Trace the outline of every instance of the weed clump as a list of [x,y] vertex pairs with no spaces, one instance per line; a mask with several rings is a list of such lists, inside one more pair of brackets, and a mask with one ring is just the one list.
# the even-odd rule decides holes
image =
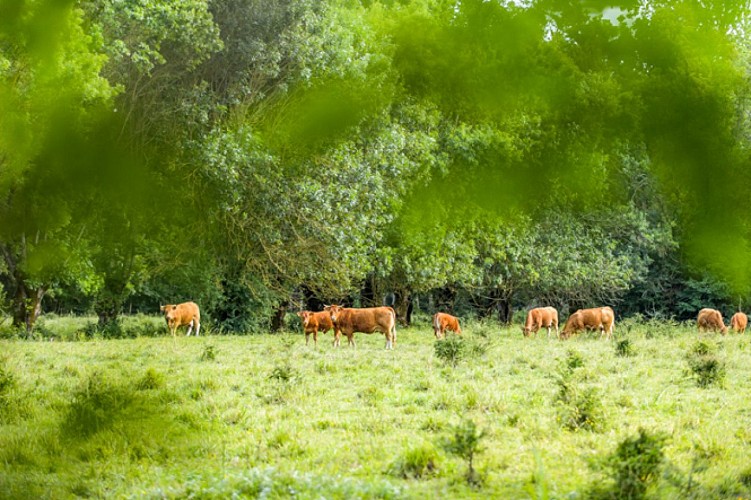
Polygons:
[[200,357],[200,361],[214,361],[216,358],[216,350],[212,344],[207,344],[204,348]]
[[726,370],[724,361],[717,355],[715,346],[705,341],[697,341],[690,349],[686,356],[690,372],[695,379],[698,386],[704,388],[714,385],[721,387],[724,385]]
[[616,356],[621,357],[631,357],[635,355],[635,351],[632,342],[627,338],[617,342],[615,346],[615,352]]
[[136,389],[141,390],[151,390],[158,389],[164,386],[164,375],[153,368],[149,367],[146,371],[141,379],[136,382]]
[[64,432],[71,437],[79,437],[86,438],[100,431],[111,427],[116,419],[130,404],[133,398],[131,393],[124,388],[104,381],[100,373],[94,373],[87,380],[74,394],[62,424]]
[[454,367],[466,356],[467,352],[464,338],[452,335],[440,341],[435,342],[434,347],[435,356],[444,362]]
[[437,464],[438,460],[436,450],[431,446],[423,446],[421,447],[413,448],[409,450],[389,467],[388,472],[390,474],[405,479],[419,479],[428,478],[435,475],[438,471]]

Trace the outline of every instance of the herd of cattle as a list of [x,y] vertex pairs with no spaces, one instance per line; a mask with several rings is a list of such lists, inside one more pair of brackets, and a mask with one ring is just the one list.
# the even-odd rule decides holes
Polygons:
[[[347,337],[349,346],[355,346],[354,333],[358,332],[370,334],[376,332],[384,333],[386,340],[386,349],[393,349],[396,342],[396,315],[393,308],[386,306],[366,308],[348,308],[337,305],[329,305],[319,312],[303,311],[296,313],[301,318],[307,346],[311,333],[316,346],[319,332],[324,333],[334,329],[334,347],[339,346],[342,333]],[[522,330],[525,337],[536,336],[539,329],[546,328],[549,339],[553,328],[558,339],[566,339],[578,332],[588,330],[600,331],[600,337],[606,336],[611,339],[614,331],[614,311],[610,306],[580,309],[571,314],[560,332],[558,326],[558,311],[552,307],[540,307],[529,310]],[[171,304],[159,307],[174,339],[178,327],[188,326],[187,337],[195,327],[196,336],[200,331],[200,309],[193,301],[180,304]],[[728,329],[725,325],[721,313],[715,309],[705,308],[698,313],[697,322],[699,331],[720,331],[724,336]],[[447,313],[439,312],[433,316],[433,328],[436,339],[444,338],[446,330],[459,335],[462,333],[458,318]],[[730,327],[738,333],[744,333],[748,323],[748,318],[743,312],[738,312],[731,318]]]

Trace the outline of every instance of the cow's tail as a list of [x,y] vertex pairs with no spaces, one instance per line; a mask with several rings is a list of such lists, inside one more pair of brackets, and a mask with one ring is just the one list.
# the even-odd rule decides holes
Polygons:
[[396,343],[396,315],[395,311],[393,307],[389,307],[389,309],[391,313],[392,321],[390,329],[393,343],[392,348]]
[[433,327],[435,332],[439,331],[440,330],[440,326],[439,321],[438,314],[435,314],[433,318]]

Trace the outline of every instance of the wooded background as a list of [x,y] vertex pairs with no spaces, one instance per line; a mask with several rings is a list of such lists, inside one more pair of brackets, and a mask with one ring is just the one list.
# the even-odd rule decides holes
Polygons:
[[530,0],[525,2],[417,0],[390,1],[226,0],[4,0],[0,6],[0,235],[2,303],[16,327],[31,330],[40,312],[96,314],[103,329],[125,312],[157,312],[160,304],[195,300],[217,329],[242,333],[282,328],[285,313],[334,301],[363,306],[391,301],[405,323],[413,307],[511,321],[514,310],[533,305],[555,305],[564,313],[577,307],[610,304],[620,316],[692,318],[701,307],[748,308],[751,279],[751,212],[749,208],[749,6],[743,2]]

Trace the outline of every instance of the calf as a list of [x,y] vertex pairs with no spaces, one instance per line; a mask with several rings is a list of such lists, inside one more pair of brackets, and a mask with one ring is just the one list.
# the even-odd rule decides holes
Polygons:
[[546,327],[548,338],[550,338],[551,328],[555,328],[556,337],[560,338],[558,326],[558,313],[556,309],[552,307],[540,307],[529,310],[525,324],[522,328],[523,334],[526,337],[530,336],[534,332],[535,338],[538,330],[542,327]]
[[367,308],[346,308],[336,305],[325,306],[325,310],[329,312],[331,320],[334,326],[335,335],[334,346],[340,346],[341,332],[347,336],[349,345],[355,346],[353,335],[355,332],[372,333],[378,331],[384,333],[386,340],[386,349],[392,349],[396,341],[396,317],[394,309],[387,306]]
[[317,335],[320,330],[323,334],[334,328],[329,312],[325,311],[318,312],[302,311],[296,314],[301,318],[306,340],[306,345],[308,345],[310,333],[313,333],[314,345],[317,346]]
[[570,315],[561,333],[561,338],[567,338],[578,331],[585,330],[600,330],[602,336],[606,335],[611,339],[614,329],[614,311],[610,306],[601,307],[586,309],[580,309]]
[[186,336],[190,336],[193,329],[195,326],[196,336],[198,336],[200,331],[200,311],[198,305],[193,302],[187,302],[179,304],[170,304],[159,307],[163,313],[168,327],[174,339],[178,327],[188,325],[188,328]]
[[747,315],[741,312],[737,312],[732,316],[730,324],[731,328],[737,333],[744,334],[748,323],[748,319]]
[[461,328],[459,324],[459,319],[456,317],[446,313],[438,312],[433,316],[433,327],[436,339],[443,338],[446,330],[452,331],[461,336]]
[[721,314],[718,310],[710,308],[704,308],[700,310],[697,319],[697,327],[700,332],[708,330],[715,331],[719,330],[723,336],[727,333],[727,328],[725,325]]

